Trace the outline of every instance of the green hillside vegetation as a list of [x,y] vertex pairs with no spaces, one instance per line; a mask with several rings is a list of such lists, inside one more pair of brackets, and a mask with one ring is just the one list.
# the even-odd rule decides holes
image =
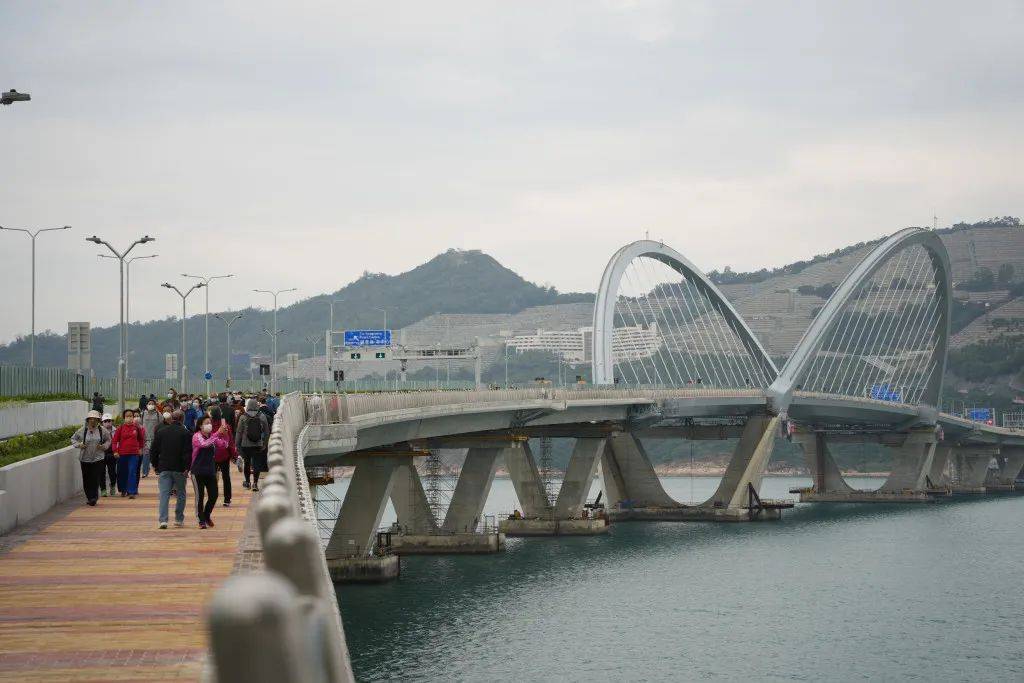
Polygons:
[[[389,328],[397,329],[435,313],[514,313],[533,306],[594,300],[592,294],[560,294],[552,287],[543,287],[527,281],[482,252],[450,250],[405,273],[393,275],[366,272],[354,282],[330,294],[322,294],[278,309],[278,327],[286,331],[279,338],[279,359],[293,351],[307,358],[311,347],[304,337],[312,334],[321,339],[329,323],[329,301],[342,300],[335,304],[335,322],[337,329],[380,328],[384,317],[379,308],[387,309]],[[180,347],[180,319],[167,318],[129,326],[129,374],[138,377],[163,377],[166,353],[176,353]],[[247,307],[240,311],[245,316],[232,327],[233,373],[237,377],[248,376],[248,356],[270,354],[270,340],[263,330],[272,327],[272,313]],[[116,327],[93,328],[93,368],[99,376],[115,375],[118,338]],[[66,363],[66,336],[47,332],[36,337],[37,365],[63,367]],[[199,378],[203,371],[203,315],[192,315],[187,322],[189,375]],[[210,318],[210,361],[215,377],[226,377],[227,338],[223,323]],[[21,338],[0,348],[0,364],[28,364],[28,338]]]

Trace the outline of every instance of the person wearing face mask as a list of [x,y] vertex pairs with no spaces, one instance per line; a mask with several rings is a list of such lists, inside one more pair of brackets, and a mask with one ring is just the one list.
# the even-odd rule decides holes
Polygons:
[[105,450],[111,439],[110,435],[101,425],[101,414],[97,411],[90,411],[83,426],[72,435],[71,444],[80,451],[79,456],[83,481],[83,487],[87,500],[88,505],[95,506],[99,496],[99,481],[104,468],[103,461]]
[[[146,435],[146,441],[143,449],[141,461],[141,477],[144,478],[148,477],[150,469],[150,450],[158,428],[163,418],[160,412],[158,412],[156,402],[152,400],[148,400],[143,413],[141,423]],[[170,411],[167,411],[169,417]]]
[[[104,469],[100,474],[100,483],[101,493],[102,497],[113,496],[117,493],[117,461],[112,452],[111,441],[108,440],[104,452]],[[102,427],[112,436],[114,432],[113,419],[111,413],[103,413],[101,423]],[[108,490],[108,481],[109,483],[109,493]]]
[[[216,468],[221,475],[223,484],[223,505],[226,507],[230,506],[232,498],[231,473],[231,462],[239,458],[232,428],[229,417],[225,418],[219,407],[215,406],[211,411],[213,431],[225,430],[227,442],[217,448],[215,456]],[[232,415],[229,411],[228,416]]]
[[118,488],[122,495],[134,499],[138,492],[138,484],[139,460],[145,444],[145,432],[133,410],[125,408],[122,424],[116,429],[112,438],[112,448],[114,456],[118,459]]
[[171,496],[176,496],[175,519],[175,528],[183,527],[186,502],[185,480],[191,464],[192,456],[192,434],[182,425],[183,415],[181,410],[166,414],[171,418],[169,424],[162,426],[153,441],[150,456],[153,468],[157,472],[159,496],[158,509],[158,528],[166,530],[168,522],[168,509]]
[[212,418],[207,416],[199,419],[197,431],[192,438],[192,455],[189,467],[196,503],[197,518],[201,529],[215,526],[212,519],[212,512],[215,507],[218,495],[217,486],[217,470],[215,460],[215,451],[228,447],[227,436],[227,425],[223,424],[215,432]]
[[252,481],[251,487],[253,491],[258,491],[258,480],[261,472],[267,471],[267,460],[266,451],[270,430],[266,416],[260,412],[258,402],[253,397],[246,401],[245,410],[239,418],[236,436],[236,447],[241,451],[244,462],[244,476],[243,487],[248,489]]
[[183,425],[191,432],[196,431],[196,424],[199,418],[203,415],[203,411],[200,402],[197,398],[194,398],[184,411],[184,416]]

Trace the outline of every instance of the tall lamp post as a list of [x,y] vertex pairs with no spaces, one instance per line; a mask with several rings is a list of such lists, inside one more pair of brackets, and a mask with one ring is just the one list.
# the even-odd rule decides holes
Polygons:
[[341,303],[345,301],[344,299],[335,299],[330,301],[330,314],[329,331],[331,332],[335,331],[334,324],[334,303]]
[[311,344],[311,371],[313,375],[313,391],[316,392],[316,373],[313,364],[315,357],[315,353],[316,345],[321,341],[325,341],[324,339],[320,339],[315,335],[306,335],[305,340]]
[[259,293],[266,293],[272,295],[274,303],[273,316],[273,327],[274,331],[271,335],[273,342],[272,349],[273,363],[271,367],[271,392],[272,394],[276,385],[277,361],[277,336],[282,331],[277,329],[277,311],[278,309],[277,298],[279,294],[296,291],[297,287],[279,290],[270,290],[254,289],[253,291]]
[[[182,273],[182,277],[192,278],[200,280],[206,288],[205,293],[205,316],[204,361],[204,376],[208,373],[210,368],[208,342],[209,344],[209,288],[210,282],[216,279],[232,278],[234,274],[207,276],[194,275]],[[208,397],[211,392],[211,379],[206,379],[206,393]]]
[[126,344],[125,325],[125,258],[135,246],[156,240],[148,235],[136,240],[123,252],[119,252],[108,242],[94,235],[85,239],[88,241],[106,246],[119,261],[119,280],[120,286],[119,309],[120,315],[118,373],[117,383],[118,389],[118,406],[119,414],[123,414],[125,405],[124,392],[126,362],[125,349]]
[[231,379],[231,360],[232,356],[231,333],[231,327],[235,322],[244,317],[244,314],[239,313],[235,315],[230,319],[226,319],[219,314],[215,314],[214,317],[220,320],[225,324],[227,333],[227,369],[226,374],[227,386],[230,387]]
[[30,367],[35,367],[35,356],[34,352],[35,342],[35,268],[36,238],[40,233],[44,232],[70,229],[70,225],[56,228],[47,228],[39,229],[34,232],[23,228],[11,228],[0,226],[0,230],[4,230],[22,232],[30,236],[31,242],[31,326],[30,349]]
[[[130,318],[130,280],[131,264],[136,260],[141,259],[156,258],[158,254],[150,255],[138,255],[126,260],[125,271],[125,311],[126,327],[124,336],[125,348],[125,376],[127,377],[128,373],[127,368],[127,360],[130,353],[128,349],[127,330],[131,323]],[[106,254],[97,254],[101,258],[116,258],[115,256]]]
[[[274,350],[274,354],[276,358],[277,337],[279,334],[285,332],[285,330],[275,328],[275,332],[265,328],[263,328],[263,332],[269,336],[272,342],[272,347]],[[270,392],[273,393],[274,385],[274,379],[276,376],[276,360],[271,365],[271,371]]]
[[186,307],[186,301],[188,296],[196,289],[206,287],[204,283],[197,283],[190,288],[184,293],[174,285],[164,282],[161,286],[172,290],[180,296],[182,301],[182,333],[181,350],[180,375],[180,391],[187,392],[185,384],[186,380],[187,363],[186,349],[186,322],[187,318]]

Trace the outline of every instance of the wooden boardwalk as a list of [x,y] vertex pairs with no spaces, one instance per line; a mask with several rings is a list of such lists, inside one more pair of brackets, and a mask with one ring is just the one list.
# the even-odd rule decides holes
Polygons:
[[157,529],[157,485],[155,473],[142,480],[138,498],[101,498],[96,508],[86,506],[83,499],[65,504],[7,536],[0,536],[0,681],[118,681],[199,680],[204,664],[207,642],[203,610],[213,590],[232,572],[250,501],[250,492],[241,486],[242,475],[232,466],[233,498],[231,507],[223,507],[223,490],[212,517],[217,527],[200,531],[195,518],[194,498],[189,484],[185,529],[174,529],[173,496],[170,509],[171,528]]

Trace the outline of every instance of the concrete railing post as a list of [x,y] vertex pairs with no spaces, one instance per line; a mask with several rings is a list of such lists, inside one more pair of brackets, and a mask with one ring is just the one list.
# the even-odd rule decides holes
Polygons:
[[352,675],[348,667],[348,657],[343,638],[324,637],[330,633],[327,628],[334,625],[325,619],[323,610],[327,608],[325,601],[333,598],[332,592],[326,582],[327,577],[322,571],[321,549],[319,539],[308,524],[296,518],[284,518],[275,523],[270,529],[264,544],[265,561],[268,568],[285,576],[300,594],[309,598],[306,615],[307,628],[313,632],[310,642],[314,644],[313,659],[322,663],[328,674],[328,681],[344,680]]
[[209,608],[208,619],[213,657],[215,683],[251,683],[255,681],[273,681],[283,683],[301,683],[317,680],[304,654],[306,634],[296,592],[289,582],[272,573],[230,577],[214,595]]

